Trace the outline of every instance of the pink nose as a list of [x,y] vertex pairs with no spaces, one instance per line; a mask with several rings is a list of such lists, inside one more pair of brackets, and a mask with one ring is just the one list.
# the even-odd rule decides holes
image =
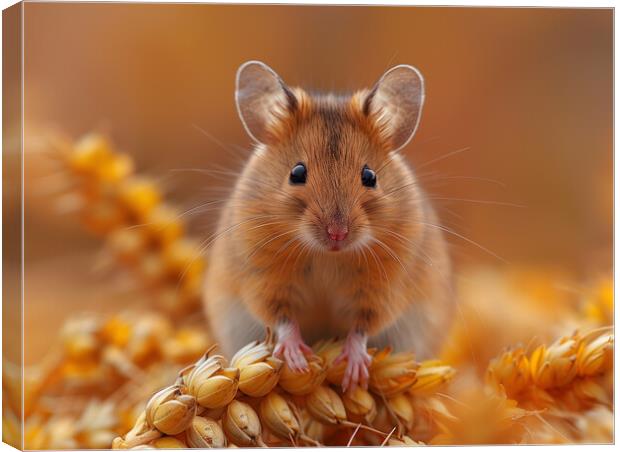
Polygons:
[[327,228],[327,233],[331,240],[338,241],[342,241],[347,237],[348,233],[348,227],[340,225],[329,225]]

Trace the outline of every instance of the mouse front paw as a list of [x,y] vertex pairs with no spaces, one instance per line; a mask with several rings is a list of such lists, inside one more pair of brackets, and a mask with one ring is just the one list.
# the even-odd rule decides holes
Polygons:
[[285,362],[293,371],[302,373],[308,371],[308,363],[305,354],[313,354],[312,349],[304,342],[300,332],[299,327],[296,323],[287,323],[281,325],[277,328],[278,340],[273,353],[276,357],[284,358]]
[[367,390],[368,385],[369,373],[368,369],[373,358],[368,354],[366,345],[367,339],[365,335],[355,332],[348,335],[341,353],[334,362],[335,365],[345,360],[347,363],[342,382],[342,390],[345,392],[350,389],[354,389],[357,385]]

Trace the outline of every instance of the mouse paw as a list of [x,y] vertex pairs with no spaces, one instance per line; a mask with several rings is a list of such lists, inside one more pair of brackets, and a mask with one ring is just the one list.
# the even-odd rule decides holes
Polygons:
[[311,354],[312,350],[303,340],[298,325],[291,323],[287,323],[278,328],[278,341],[273,353],[277,357],[283,357],[286,363],[293,371],[302,373],[308,371],[308,364],[304,354]]
[[369,374],[368,368],[373,358],[368,354],[366,346],[366,336],[359,333],[352,333],[348,335],[341,353],[334,362],[334,364],[347,360],[347,364],[342,382],[342,388],[344,392],[357,386],[367,389]]

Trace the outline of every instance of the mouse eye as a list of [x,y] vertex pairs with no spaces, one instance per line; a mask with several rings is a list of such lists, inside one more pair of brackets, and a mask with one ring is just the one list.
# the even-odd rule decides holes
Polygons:
[[365,165],[362,170],[361,175],[362,184],[367,187],[374,188],[376,185],[376,175],[374,171],[370,169],[367,165]]
[[292,168],[289,179],[291,184],[305,184],[307,176],[307,171],[305,165],[302,163],[298,163]]

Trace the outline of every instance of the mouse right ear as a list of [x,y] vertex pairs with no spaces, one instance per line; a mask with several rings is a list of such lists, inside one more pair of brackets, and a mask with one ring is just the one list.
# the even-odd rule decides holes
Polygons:
[[381,129],[385,131],[392,145],[392,151],[396,151],[404,147],[411,139],[415,133],[419,124],[424,102],[424,80],[420,72],[414,67],[407,65],[399,65],[387,71],[380,79],[368,95],[363,106],[364,113],[371,116],[378,122]]
[[239,116],[248,134],[255,140],[261,143],[269,142],[269,130],[278,120],[283,118],[286,114],[294,111],[297,107],[297,100],[295,96],[278,75],[267,65],[259,61],[249,61],[240,66],[237,72],[235,98]]

